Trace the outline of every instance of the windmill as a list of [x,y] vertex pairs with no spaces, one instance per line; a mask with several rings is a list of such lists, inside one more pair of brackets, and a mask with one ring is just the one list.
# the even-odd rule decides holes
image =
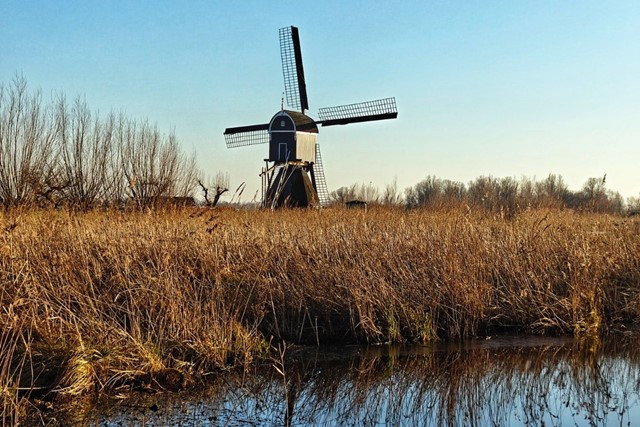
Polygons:
[[280,47],[287,109],[284,109],[284,99],[281,108],[268,123],[230,128],[225,129],[224,136],[228,148],[269,143],[269,157],[265,159],[266,165],[262,172],[262,189],[263,203],[265,207],[295,206],[302,207],[324,204],[328,201],[328,190],[326,185],[319,146],[317,142],[318,126],[330,126],[361,122],[391,119],[397,118],[396,98],[387,98],[352,104],[318,109],[319,120],[314,120],[305,113],[309,109],[298,30],[295,26],[279,29]]

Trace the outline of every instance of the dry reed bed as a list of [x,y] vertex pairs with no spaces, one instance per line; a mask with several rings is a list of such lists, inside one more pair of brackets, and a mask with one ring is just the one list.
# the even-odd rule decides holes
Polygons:
[[457,210],[433,212],[371,209],[367,212],[338,209],[314,211],[251,212],[210,210],[167,211],[146,213],[93,212],[84,214],[42,211],[3,214],[0,241],[0,394],[6,409],[20,400],[19,388],[34,397],[53,390],[56,396],[76,396],[131,387],[186,388],[200,375],[268,356],[272,338],[303,343],[417,341],[474,336],[506,327],[541,334],[596,334],[606,330],[636,324],[640,316],[640,221],[616,217],[555,211],[528,211],[508,221],[479,213]]

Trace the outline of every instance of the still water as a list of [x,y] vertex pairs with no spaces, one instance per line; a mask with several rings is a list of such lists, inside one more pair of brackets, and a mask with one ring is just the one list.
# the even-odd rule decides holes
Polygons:
[[274,425],[309,426],[449,425],[470,426],[640,426],[640,343],[636,335],[601,341],[578,341],[570,339],[506,337],[422,346],[393,346],[325,348],[309,350],[288,349],[283,360],[278,359],[249,373],[218,376],[201,393],[178,396],[157,394],[103,405],[85,421],[88,425],[115,426],[143,425],[148,426],[267,426]]

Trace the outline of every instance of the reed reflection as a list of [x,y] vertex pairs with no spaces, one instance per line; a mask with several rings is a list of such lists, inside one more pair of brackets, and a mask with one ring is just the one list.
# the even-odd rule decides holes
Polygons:
[[[457,425],[474,426],[499,425],[630,425],[630,420],[639,415],[640,357],[633,339],[609,341],[571,342],[564,340],[535,338],[531,340],[496,340],[424,347],[387,347],[322,350],[315,352],[290,350],[281,361],[244,375],[220,378],[212,389],[195,403],[180,404],[180,414],[173,415],[175,404],[164,402],[156,418],[147,413],[146,424],[167,422],[173,419],[183,424],[234,425],[380,425]],[[108,424],[131,416],[121,412],[101,422]]]

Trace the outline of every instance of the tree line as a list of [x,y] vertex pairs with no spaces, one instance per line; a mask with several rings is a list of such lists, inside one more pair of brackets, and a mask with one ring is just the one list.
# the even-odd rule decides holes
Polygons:
[[[103,117],[92,112],[82,97],[70,101],[61,93],[45,103],[39,91],[29,93],[26,79],[17,76],[7,86],[0,84],[0,205],[6,209],[19,206],[67,206],[84,210],[101,206],[119,206],[148,207],[178,199],[192,199],[196,190],[201,190],[206,205],[216,205],[229,188],[229,174],[218,173],[211,182],[203,182],[194,155],[188,156],[181,150],[174,132],[163,134],[146,120],[138,121],[112,112]],[[458,205],[479,206],[492,212],[511,215],[522,209],[542,207],[564,208],[605,213],[640,213],[640,198],[631,198],[625,201],[619,193],[606,188],[606,177],[588,179],[579,191],[570,191],[561,176],[552,174],[540,181],[524,178],[520,180],[510,177],[500,178],[481,176],[467,184],[430,176],[401,192],[396,181],[381,189],[371,184],[354,184],[331,192],[331,201],[337,203],[358,200],[385,205],[434,208]]]
[[576,191],[570,190],[561,175],[551,174],[539,181],[527,178],[517,179],[510,177],[498,178],[490,176],[481,176],[467,184],[457,181],[439,178],[429,175],[425,179],[401,192],[395,182],[386,186],[381,190],[371,184],[354,184],[348,187],[341,187],[331,193],[331,200],[336,203],[343,203],[352,200],[359,200],[386,205],[403,205],[408,208],[438,208],[456,206],[480,207],[494,213],[510,216],[521,210],[529,208],[551,208],[570,209],[593,212],[621,214],[632,213],[636,214],[640,212],[640,198],[629,198],[626,202],[620,193],[606,188],[606,175],[600,178],[589,177],[580,190]]
[[199,173],[194,155],[188,156],[183,153],[173,132],[163,134],[147,121],[138,121],[113,112],[103,117],[91,111],[82,97],[69,101],[61,93],[45,103],[39,91],[29,92],[25,78],[17,77],[8,86],[0,85],[0,204],[6,208],[18,206],[67,205],[83,209],[99,206],[127,203],[142,207],[151,205],[164,198],[191,196]]

